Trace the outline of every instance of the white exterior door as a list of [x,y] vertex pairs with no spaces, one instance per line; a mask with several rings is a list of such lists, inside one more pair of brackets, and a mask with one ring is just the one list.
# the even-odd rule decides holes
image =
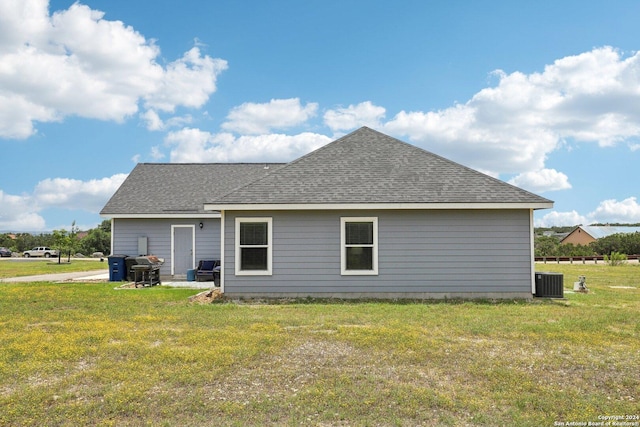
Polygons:
[[172,225],[172,275],[187,275],[187,270],[195,268],[195,226],[191,225]]

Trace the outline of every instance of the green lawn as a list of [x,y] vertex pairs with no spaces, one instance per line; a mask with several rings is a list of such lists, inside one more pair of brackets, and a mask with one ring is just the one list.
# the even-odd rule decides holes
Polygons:
[[41,259],[4,259],[0,260],[0,279],[12,277],[16,277],[36,275],[74,272],[105,269],[103,270],[108,271],[108,261],[101,262],[96,259],[79,260],[73,259],[68,264],[66,256],[59,264],[57,258]]
[[557,422],[597,422],[601,416],[640,414],[640,265],[617,267],[601,265],[540,265],[537,270],[563,272],[567,291],[580,274],[587,277],[588,294],[566,293],[566,300],[446,302],[332,302],[304,301],[268,304],[228,302],[204,305],[189,303],[187,298],[199,291],[159,287],[114,291],[114,283],[70,284],[0,284],[0,426],[151,425],[223,425],[410,426],[421,425],[552,426]]

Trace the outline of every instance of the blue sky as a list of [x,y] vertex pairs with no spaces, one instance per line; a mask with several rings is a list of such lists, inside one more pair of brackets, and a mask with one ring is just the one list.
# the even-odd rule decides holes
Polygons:
[[380,131],[554,200],[555,208],[535,212],[536,226],[589,224],[595,222],[640,222],[640,207],[637,165],[640,159],[640,32],[640,2],[634,1],[404,1],[326,0],[320,1],[84,0],[3,0],[0,7],[0,231],[40,232],[69,227],[73,221],[85,230],[102,222],[98,212],[137,162],[248,162],[292,160],[365,124]]

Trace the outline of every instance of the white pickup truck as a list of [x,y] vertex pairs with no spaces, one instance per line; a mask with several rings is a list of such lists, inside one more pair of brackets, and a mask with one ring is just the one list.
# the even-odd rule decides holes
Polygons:
[[23,254],[24,257],[43,257],[47,258],[52,257],[58,257],[58,251],[47,247],[37,247],[30,250],[24,251]]

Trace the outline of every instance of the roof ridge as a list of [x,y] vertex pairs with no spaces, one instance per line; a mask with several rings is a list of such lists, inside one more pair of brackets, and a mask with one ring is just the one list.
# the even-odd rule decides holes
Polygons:
[[[318,148],[310,152],[287,163],[283,163],[283,167],[276,170],[280,171],[289,167],[316,153],[341,140],[362,129],[366,129],[373,130],[365,126],[364,126],[349,133]],[[252,185],[267,178],[277,171],[274,171],[273,171],[248,183],[241,185],[234,189],[226,193],[221,195],[210,203],[214,203],[218,200],[224,199],[227,196],[235,192]]]
[[[248,183],[244,184],[242,184],[223,194],[220,195],[213,201],[221,199],[249,185],[251,185],[272,174],[277,171],[275,170],[267,173],[263,176],[253,180]],[[281,167],[286,167],[287,163],[271,163],[271,165],[284,165]],[[278,168],[277,170],[281,169],[282,168]],[[269,168],[264,168],[267,169]]]
[[152,166],[157,165],[163,166],[168,165],[186,166],[199,165],[261,165],[263,164],[268,165],[286,165],[288,162],[140,162],[135,165],[150,165]]
[[446,165],[452,166],[463,170],[472,175],[489,181],[506,188],[508,187],[524,196],[525,195],[537,198],[549,202],[550,200],[492,176],[474,169],[470,167],[454,161],[432,152],[366,126],[363,126],[355,130],[286,164],[273,172],[262,176],[250,182],[244,184],[220,196],[210,203],[220,202],[237,191],[241,191],[259,183],[273,178],[276,174],[286,174],[290,169],[312,157],[321,155],[324,151],[334,149],[345,140],[352,138],[356,134],[365,134],[364,139],[368,140],[376,137],[399,144],[411,152],[420,153]]
[[554,202],[489,175],[368,127],[364,126],[284,165],[224,193],[218,193],[208,204],[232,205],[239,204],[277,204],[336,203],[349,204],[372,203],[551,203]]

